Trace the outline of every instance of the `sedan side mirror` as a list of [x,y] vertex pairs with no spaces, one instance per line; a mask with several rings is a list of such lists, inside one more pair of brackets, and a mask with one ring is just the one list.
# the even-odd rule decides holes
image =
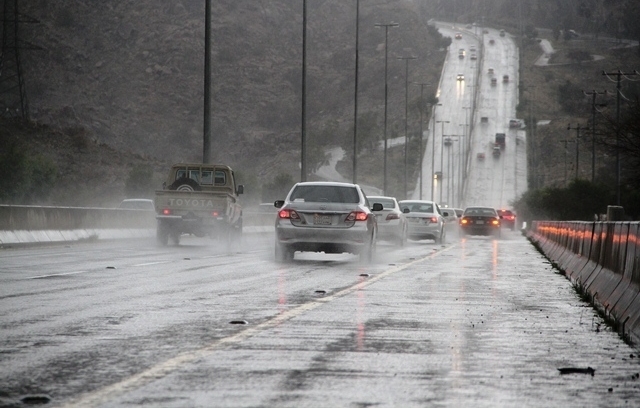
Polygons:
[[381,203],[374,203],[372,209],[372,211],[382,211],[384,207],[383,206]]
[[412,211],[408,208],[410,207],[407,207],[403,209],[402,212],[404,214],[408,214]]
[[277,208],[281,208],[284,204],[284,200],[276,200],[274,203],[274,207]]

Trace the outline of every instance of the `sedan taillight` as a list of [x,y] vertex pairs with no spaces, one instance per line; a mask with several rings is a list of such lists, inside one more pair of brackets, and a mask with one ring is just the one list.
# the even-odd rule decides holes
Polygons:
[[298,213],[294,210],[287,209],[283,209],[279,211],[278,215],[280,219],[300,220],[300,217]]
[[398,214],[392,213],[391,213],[387,215],[386,220],[388,221],[396,219],[400,219],[399,218]]
[[365,221],[368,219],[368,215],[366,212],[358,211],[353,211],[346,217],[345,222],[360,221]]

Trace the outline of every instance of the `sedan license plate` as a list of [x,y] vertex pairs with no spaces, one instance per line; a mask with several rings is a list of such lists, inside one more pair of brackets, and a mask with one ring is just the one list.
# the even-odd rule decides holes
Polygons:
[[331,215],[314,214],[314,225],[331,225]]
[[476,220],[476,224],[484,224],[484,220]]

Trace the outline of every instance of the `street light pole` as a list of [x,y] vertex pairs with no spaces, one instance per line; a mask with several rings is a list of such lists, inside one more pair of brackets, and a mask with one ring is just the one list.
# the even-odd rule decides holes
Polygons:
[[424,86],[431,84],[429,83],[414,83],[414,84],[420,85],[421,89],[420,98],[420,148],[419,153],[420,151],[419,166],[419,199],[422,200],[423,198],[423,137],[423,115],[424,103],[423,96]]
[[418,58],[413,56],[407,57],[397,57],[398,60],[405,60],[405,135],[404,158],[404,198],[408,200],[408,183],[408,170],[407,172],[408,164],[408,71],[409,61]]
[[301,115],[301,181],[303,182],[307,181],[307,152],[306,129],[306,46],[307,12],[307,4],[306,0],[303,0],[303,22],[302,45],[302,77],[301,79],[302,83],[301,90],[302,94],[301,96],[302,100]]
[[354,98],[354,122],[353,145],[353,184],[357,183],[357,133],[358,111],[358,79],[359,51],[359,0],[356,0],[356,25],[355,48],[355,75]]
[[[438,121],[435,123],[440,123],[442,124],[441,137],[441,147],[440,164],[441,172],[442,174],[443,166],[443,140],[442,140],[444,133],[444,123],[450,123],[450,121]],[[442,182],[440,182],[440,202],[442,202]],[[434,151],[435,149],[435,140],[434,142]],[[431,200],[434,201],[436,200]]]
[[386,24],[378,23],[374,24],[376,28],[385,27],[385,73],[384,96],[384,145],[383,182],[383,194],[387,194],[387,124],[387,110],[388,88],[388,80],[387,76],[388,68],[388,31],[389,27],[398,27],[400,24],[391,22]]

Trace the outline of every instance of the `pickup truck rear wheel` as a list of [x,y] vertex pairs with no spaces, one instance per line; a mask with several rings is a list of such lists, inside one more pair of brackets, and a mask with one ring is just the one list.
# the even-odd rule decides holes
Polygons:
[[160,245],[165,246],[168,244],[169,236],[169,230],[167,226],[164,222],[159,221],[157,226],[156,235],[157,243]]

